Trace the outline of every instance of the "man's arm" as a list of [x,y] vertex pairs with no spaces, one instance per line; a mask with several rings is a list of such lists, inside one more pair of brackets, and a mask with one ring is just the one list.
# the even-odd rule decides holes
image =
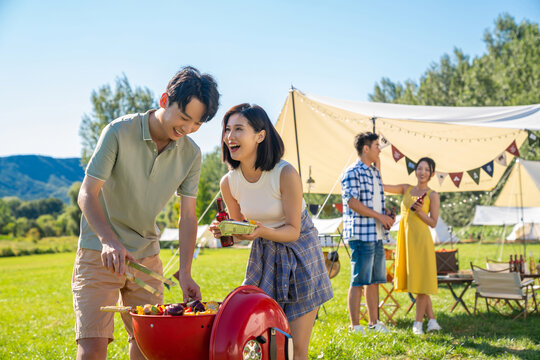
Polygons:
[[389,228],[393,225],[394,221],[392,218],[386,215],[378,213],[365,205],[362,202],[355,198],[351,198],[348,202],[348,206],[354,211],[360,215],[368,217],[374,218],[380,222],[384,226]]
[[105,182],[90,176],[86,175],[81,186],[78,198],[78,204],[87,221],[98,237],[102,245],[102,251],[101,256],[103,265],[108,269],[121,275],[125,274],[125,258],[135,261],[135,260],[121,243],[113,230],[107,221],[103,210],[99,201],[98,195]]
[[187,302],[191,299],[196,300],[202,299],[199,287],[192,278],[191,273],[191,268],[193,255],[196,241],[197,229],[196,202],[196,198],[184,196],[181,196],[181,214],[179,220],[179,239],[180,261],[180,266],[178,276],[179,281],[183,294],[183,300]]

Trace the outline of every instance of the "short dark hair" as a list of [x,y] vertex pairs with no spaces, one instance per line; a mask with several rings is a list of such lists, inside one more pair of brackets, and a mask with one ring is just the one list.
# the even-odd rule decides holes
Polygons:
[[223,140],[226,128],[230,117],[236,113],[246,118],[250,126],[257,132],[265,130],[266,135],[263,141],[257,145],[257,155],[255,163],[255,169],[260,169],[264,171],[272,170],[276,164],[280,161],[284,153],[284,145],[280,136],[272,124],[266,112],[260,106],[244,103],[233,107],[224,115],[222,127],[222,160],[234,169],[238,168],[241,162],[232,159],[229,149]]
[[215,115],[219,106],[219,93],[217,89],[217,83],[211,75],[207,74],[202,74],[195,68],[190,66],[186,66],[176,73],[167,86],[166,92],[169,99],[169,106],[176,102],[182,112],[192,99],[195,98],[205,105],[205,112],[201,118],[201,122],[207,122],[212,119]]
[[358,155],[362,155],[364,145],[371,146],[372,143],[380,137],[376,134],[371,132],[362,132],[355,136],[354,143],[355,148],[357,151]]
[[430,170],[430,175],[434,173],[435,171],[435,161],[432,159],[428,157],[421,157],[423,158],[419,159],[415,166],[414,170],[416,171],[418,167],[421,162],[425,162],[427,163]]

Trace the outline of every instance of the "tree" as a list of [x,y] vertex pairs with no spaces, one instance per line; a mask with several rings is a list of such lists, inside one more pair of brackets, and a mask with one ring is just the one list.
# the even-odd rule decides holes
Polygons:
[[[219,184],[221,179],[228,171],[227,165],[222,162],[221,157],[221,150],[217,146],[212,152],[204,154],[202,160],[201,172],[198,190],[196,209],[199,218],[207,208],[219,190]],[[178,197],[173,196],[164,209],[158,216],[157,223],[160,228],[169,227],[177,228],[178,224],[178,217],[180,213],[180,201]],[[209,224],[215,218],[217,211],[217,206],[212,206],[202,219],[198,220],[203,224]]]
[[58,227],[57,221],[53,216],[49,214],[45,214],[37,218],[36,223],[38,227],[40,233],[40,237],[49,237],[62,235],[61,234],[62,229]]
[[[433,63],[421,77],[418,83],[408,79],[404,84],[383,78],[379,84],[375,84],[373,93],[369,95],[370,101],[417,105],[460,106],[498,106],[523,105],[540,103],[540,33],[538,24],[524,21],[519,24],[507,13],[496,18],[494,30],[485,30],[484,39],[487,49],[487,53],[472,60],[458,49],[454,49],[453,56],[444,54],[438,63]],[[467,193],[442,193],[441,204],[457,204],[442,210],[441,215],[448,224],[460,227],[469,223],[476,204],[488,205],[496,198],[480,197],[478,192]],[[521,157],[532,160],[540,159],[540,151],[537,144],[531,146],[526,141],[520,149]],[[496,189],[492,192],[495,196],[504,184],[498,184]],[[470,198],[479,199],[474,203],[463,201]],[[534,132],[539,137],[540,132]]]
[[87,164],[94,150],[102,130],[105,126],[114,120],[123,115],[146,111],[157,107],[157,103],[154,99],[153,93],[147,88],[136,87],[135,89],[132,88],[125,74],[116,79],[116,87],[113,91],[110,85],[103,85],[97,90],[92,91],[91,98],[93,109],[90,115],[85,113],[82,117],[82,121],[79,130],[79,134],[82,139],[82,147],[81,162],[84,167]]
[[486,30],[484,36],[487,53],[472,60],[459,49],[454,49],[453,58],[445,53],[438,63],[433,63],[421,77],[418,84],[409,79],[403,84],[383,78],[380,84],[375,84],[373,93],[369,95],[370,101],[407,104],[450,106],[489,106],[522,105],[540,103],[540,32],[537,24],[526,21],[516,24],[515,19],[506,13],[496,18],[494,31]]
[[80,231],[80,223],[82,211],[79,207],[77,200],[81,185],[81,181],[73,183],[68,192],[71,203],[66,209],[63,215],[57,219],[58,226],[62,228],[62,233],[72,235],[78,235]]
[[64,205],[63,201],[57,198],[50,198],[46,199],[42,199],[22,202],[18,199],[12,199],[8,201],[8,205],[10,206],[12,213],[16,218],[23,217],[30,219],[36,219],[40,216],[45,214],[49,214],[55,216],[59,215],[64,209]]
[[0,199],[0,233],[4,234],[9,233],[9,229],[7,229],[7,225],[13,222],[14,221],[11,210],[9,206],[4,200]]
[[[226,164],[221,161],[221,151],[220,147],[216,147],[212,152],[203,155],[200,180],[199,183],[199,190],[197,198],[197,215],[201,216],[215,196],[220,190],[219,184],[222,177],[228,172],[228,168]],[[215,217],[217,213],[217,205],[209,209],[209,210],[201,221],[201,223],[206,224],[210,223]]]

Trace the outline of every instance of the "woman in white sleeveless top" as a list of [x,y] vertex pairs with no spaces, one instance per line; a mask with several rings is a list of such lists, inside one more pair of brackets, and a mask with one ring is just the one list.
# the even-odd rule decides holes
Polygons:
[[[263,109],[257,105],[241,104],[232,108],[225,114],[223,122],[222,145],[223,160],[229,165],[230,171],[221,179],[220,188],[231,218],[240,221],[249,219],[257,222],[257,227],[252,234],[234,236],[239,240],[249,240],[253,241],[244,284],[258,286],[277,301],[283,309],[288,318],[294,343],[294,359],[308,359],[308,345],[318,307],[332,297],[333,293],[318,239],[318,234],[305,208],[300,177],[292,165],[281,159],[284,152],[283,142]],[[220,238],[221,234],[215,223],[210,227],[216,237]]]

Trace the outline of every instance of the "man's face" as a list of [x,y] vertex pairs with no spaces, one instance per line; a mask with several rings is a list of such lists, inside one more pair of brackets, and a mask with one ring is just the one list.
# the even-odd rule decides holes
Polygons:
[[367,158],[370,162],[371,163],[376,161],[379,159],[379,155],[381,151],[378,139],[372,142],[370,146],[365,145],[364,148],[364,153]]
[[171,140],[175,141],[186,135],[193,133],[199,129],[202,124],[201,120],[206,110],[205,105],[195,98],[193,98],[185,107],[182,112],[176,102],[169,105],[167,100],[167,106],[163,109],[165,110],[162,117],[164,129],[167,135]]

